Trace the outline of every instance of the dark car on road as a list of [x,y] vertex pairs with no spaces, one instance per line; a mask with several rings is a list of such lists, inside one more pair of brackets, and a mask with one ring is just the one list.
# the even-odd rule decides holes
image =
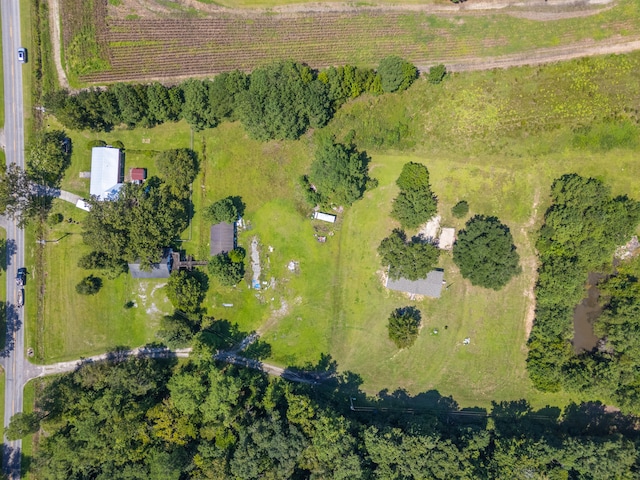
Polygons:
[[26,276],[27,272],[26,268],[23,267],[18,269],[16,278],[16,282],[18,286],[24,286],[26,283]]
[[18,49],[18,61],[21,63],[27,63],[27,51],[26,49],[21,47],[21,48]]

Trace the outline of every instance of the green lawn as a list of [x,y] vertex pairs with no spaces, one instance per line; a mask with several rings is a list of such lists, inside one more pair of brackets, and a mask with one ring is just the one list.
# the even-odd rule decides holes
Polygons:
[[[121,275],[115,280],[107,278],[99,272],[86,271],[77,267],[78,259],[91,250],[82,243],[81,225],[67,221],[80,222],[86,213],[70,204],[55,200],[53,212],[61,212],[66,220],[46,231],[44,251],[44,268],[46,272],[41,328],[39,333],[28,330],[27,345],[35,348],[35,362],[53,362],[97,354],[116,346],[135,347],[154,340],[160,316],[171,311],[162,287],[166,281],[160,280],[135,281],[128,275]],[[101,291],[92,296],[83,296],[76,293],[75,286],[82,278],[91,273],[100,276],[104,282]],[[126,309],[125,304],[132,301],[137,305]]]
[[[34,435],[29,435],[22,439],[22,448],[21,452],[22,456],[21,469],[21,477],[27,479],[35,478],[31,475],[30,468],[31,459],[34,452]],[[23,395],[23,413],[32,413],[35,407],[36,395],[36,388],[41,384],[42,380],[37,379],[29,382],[25,385]]]
[[[603,179],[615,192],[640,198],[637,128],[631,111],[623,122],[619,112],[640,98],[640,89],[635,77],[640,55],[608,57],[549,66],[455,75],[436,87],[422,80],[402,94],[361,98],[343,107],[327,128],[340,139],[349,134],[371,155],[371,175],[381,183],[341,215],[335,225],[312,222],[298,186],[298,178],[307,171],[313,156],[314,141],[311,133],[296,141],[258,142],[248,138],[241,125],[224,123],[217,128],[193,134],[193,146],[202,159],[201,171],[193,186],[194,220],[183,236],[182,248],[199,259],[208,257],[209,224],[202,219],[202,209],[209,203],[229,195],[240,195],[246,204],[245,220],[250,228],[239,233],[239,244],[249,251],[253,236],[259,240],[263,281],[270,282],[270,288],[255,292],[246,281],[235,288],[222,287],[213,279],[204,305],[209,315],[236,323],[245,331],[259,330],[272,348],[270,361],[286,366],[318,361],[323,352],[334,356],[341,369],[358,373],[368,393],[404,388],[413,395],[431,390],[451,396],[463,406],[488,407],[492,401],[526,398],[536,407],[567,404],[570,396],[536,393],[526,376],[526,321],[536,266],[533,242],[546,208],[551,181],[563,173],[574,172]],[[395,182],[404,162],[423,162],[429,169],[443,224],[461,228],[465,221],[452,218],[451,208],[458,200],[468,200],[472,213],[495,215],[512,230],[524,270],[499,293],[472,286],[460,276],[448,252],[440,256],[448,286],[440,299],[414,301],[383,288],[377,246],[396,224],[388,216],[397,189]],[[42,329],[36,350],[39,361],[51,361],[89,355],[116,345],[136,346],[153,339],[160,315],[171,310],[158,281],[135,281],[126,275],[108,281],[95,298],[76,295],[74,286],[86,273],[75,267],[79,257],[88,251],[80,239],[81,225],[65,222],[47,232],[47,240],[62,239],[44,246],[46,275]],[[90,170],[89,139],[121,140],[127,148],[125,170],[140,165],[154,174],[153,152],[191,145],[189,126],[182,122],[149,129],[117,130],[108,134],[69,132],[73,142],[73,160],[62,187],[87,196],[88,180],[79,178],[79,172]],[[423,313],[423,326],[415,346],[399,352],[387,338],[386,321],[392,309],[414,303]],[[56,203],[55,209],[79,222],[85,213],[68,204]],[[319,244],[313,234],[327,235],[327,243]],[[139,305],[134,309],[123,308],[130,299]],[[293,272],[286,267],[291,261],[298,262]],[[39,335],[30,329],[30,342]],[[48,128],[59,128],[53,118]]]

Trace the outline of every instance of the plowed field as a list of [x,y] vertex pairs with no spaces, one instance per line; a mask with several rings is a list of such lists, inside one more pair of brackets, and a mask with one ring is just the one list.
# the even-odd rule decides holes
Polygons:
[[104,27],[96,30],[97,42],[106,48],[110,68],[79,76],[83,82],[112,82],[124,80],[166,79],[190,76],[205,76],[237,68],[247,71],[278,59],[287,58],[305,62],[314,67],[351,63],[366,66],[375,66],[385,55],[398,54],[421,66],[442,62],[455,63],[463,59],[488,57],[533,52],[541,48],[550,48],[575,44],[578,48],[640,37],[640,1],[623,0],[618,5],[589,16],[545,21],[517,18],[511,15],[483,12],[466,12],[439,14],[393,9],[365,9],[278,14],[271,12],[236,13],[227,11],[209,14],[205,17],[164,18],[107,16]]

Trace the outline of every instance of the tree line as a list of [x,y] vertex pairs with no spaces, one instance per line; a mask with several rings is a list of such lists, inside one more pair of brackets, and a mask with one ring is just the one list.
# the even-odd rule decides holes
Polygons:
[[[569,405],[561,417],[558,411],[536,412],[524,401],[494,403],[490,412],[478,409],[463,416],[454,400],[433,394],[431,406],[405,409],[402,405],[414,406],[412,398],[402,391],[384,394],[378,399],[367,398],[359,389],[359,380],[353,373],[337,373],[335,362],[325,356],[316,366],[324,379],[319,385],[297,384],[245,368],[213,362],[213,345],[199,344],[188,362],[161,361],[138,357],[125,359],[116,352],[107,361],[84,364],[75,371],[47,381],[34,412],[15,416],[6,434],[11,439],[40,430],[39,443],[28,468],[40,479],[157,479],[174,480],[226,478],[235,479],[408,479],[417,478],[454,479],[534,478],[631,479],[637,475],[639,439],[632,420],[604,412],[603,405]],[[493,417],[488,424],[486,412]]]
[[189,79],[178,85],[166,86],[156,82],[151,84],[132,84],[118,83],[103,89],[91,89],[72,94],[65,90],[45,94],[44,105],[67,128],[80,130],[107,131],[121,125],[129,127],[151,127],[166,122],[173,122],[183,119],[195,130],[215,127],[222,121],[240,120],[250,135],[260,140],[279,139],[296,139],[310,128],[322,127],[329,121],[341,104],[366,92],[375,95],[407,89],[418,76],[417,67],[399,57],[393,56],[382,60],[377,70],[350,66],[332,67],[318,72],[303,64],[291,61],[282,61],[254,70],[251,74],[235,71],[220,74],[211,80]]
[[[640,392],[640,357],[637,353],[637,337],[631,333],[637,329],[637,320],[628,315],[635,310],[637,291],[636,280],[622,272],[605,281],[602,294],[606,304],[605,313],[596,321],[596,331],[605,341],[590,352],[576,353],[571,343],[573,336],[573,311],[585,295],[585,283],[590,272],[611,273],[614,250],[629,240],[640,222],[640,203],[625,196],[612,196],[609,188],[599,180],[568,173],[555,180],[551,188],[552,203],[548,210],[536,244],[540,261],[536,289],[536,317],[528,343],[529,349],[527,368],[534,385],[544,391],[557,391],[564,389],[611,400],[627,411],[640,413],[638,400]],[[621,338],[620,328],[628,328],[625,339]]]
[[6,214],[17,219],[23,227],[31,218],[46,216],[51,204],[51,189],[58,188],[66,170],[70,164],[72,148],[71,142],[64,131],[56,130],[38,132],[26,146],[26,170],[19,169],[15,163],[4,166],[0,172],[0,214]]

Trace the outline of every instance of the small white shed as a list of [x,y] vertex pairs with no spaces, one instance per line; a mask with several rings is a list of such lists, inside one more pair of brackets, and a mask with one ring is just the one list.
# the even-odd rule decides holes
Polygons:
[[314,212],[314,216],[313,217],[314,219],[324,221],[330,223],[335,223],[336,219],[336,215],[328,214],[320,212]]

